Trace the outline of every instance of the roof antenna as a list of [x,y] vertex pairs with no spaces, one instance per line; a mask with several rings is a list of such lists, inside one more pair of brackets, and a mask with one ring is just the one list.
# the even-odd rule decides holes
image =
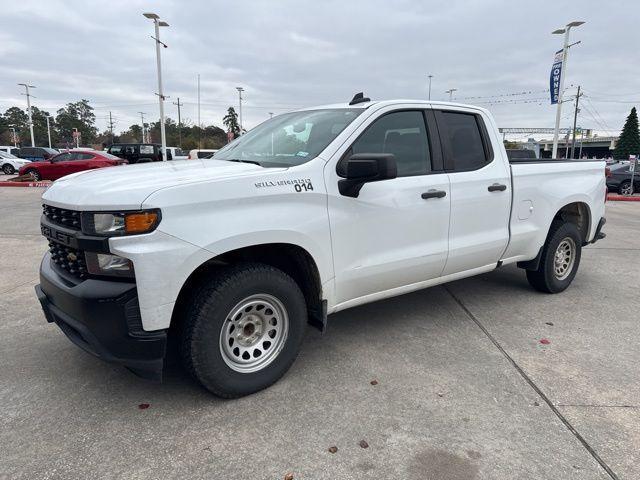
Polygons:
[[353,98],[350,102],[349,105],[353,105],[361,103],[369,102],[370,98],[364,96],[363,92],[360,92],[355,94]]

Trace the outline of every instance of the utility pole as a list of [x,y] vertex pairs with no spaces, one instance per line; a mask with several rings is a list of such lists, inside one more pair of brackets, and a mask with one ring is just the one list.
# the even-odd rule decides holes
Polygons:
[[167,45],[161,42],[160,39],[159,27],[169,27],[168,23],[164,21],[160,21],[158,15],[154,13],[144,13],[143,16],[153,20],[155,31],[155,35],[154,39],[156,44],[157,74],[158,80],[158,94],[159,100],[160,122],[161,144],[162,160],[167,160],[166,151],[166,135],[165,128],[164,105],[165,97],[163,93],[160,45],[167,49]]
[[181,148],[181,114],[180,107],[184,105],[184,104],[180,102],[180,98],[178,96],[177,101],[178,102],[173,102],[174,105],[177,105],[178,117],[178,122],[179,142],[178,147]]
[[433,75],[429,74],[428,77],[429,84],[428,85],[428,99],[431,100],[431,87]]
[[48,138],[48,143],[50,149],[52,146],[51,141],[50,122],[50,116],[48,115],[46,115],[47,130]]
[[113,126],[112,113],[110,110],[109,115],[109,125],[111,140],[112,145],[114,143]]
[[242,96],[242,92],[244,91],[243,87],[236,87],[237,90],[239,95],[239,118],[240,136],[243,135],[243,128],[242,109],[242,100],[243,100]]
[[145,143],[146,141],[145,129],[144,118],[144,112],[138,112],[141,116],[141,125],[142,135],[142,139],[141,143]]
[[197,77],[197,106],[198,128],[198,149],[201,149],[201,127],[200,106],[200,75],[198,72]]
[[562,99],[564,87],[564,81],[566,76],[568,55],[569,40],[570,28],[579,26],[585,23],[581,21],[572,21],[564,27],[556,30],[551,34],[564,34],[562,62],[562,69],[560,73],[560,81],[557,106],[554,134],[553,148],[552,153],[552,158],[556,158],[557,156],[559,132],[561,116],[562,103]]
[[576,95],[574,115],[573,128],[572,144],[571,153],[571,157],[573,160],[575,152],[576,134],[577,115],[579,111],[578,104],[579,106],[579,99],[582,94],[580,93],[581,87],[582,86],[578,86],[577,91],[577,95]]
[[25,87],[25,94],[27,98],[28,116],[31,140],[31,146],[35,148],[35,143],[33,126],[32,115],[32,110],[31,108],[29,88],[36,88],[35,86],[24,83],[20,83],[17,85]]
[[454,88],[452,88],[444,92],[449,94],[449,101],[453,101],[452,100],[453,91],[454,92],[458,90]]

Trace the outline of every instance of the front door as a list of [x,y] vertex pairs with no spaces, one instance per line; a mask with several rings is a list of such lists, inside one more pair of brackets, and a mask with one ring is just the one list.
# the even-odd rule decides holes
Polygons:
[[450,203],[449,179],[446,173],[433,173],[433,155],[440,157],[440,147],[434,148],[434,135],[429,135],[423,110],[390,111],[373,121],[353,143],[345,156],[357,153],[392,153],[396,157],[398,178],[368,183],[363,186],[357,198],[339,195],[334,163],[328,162],[326,175],[329,198],[328,202],[335,270],[335,303],[339,304],[370,295],[432,279],[441,275],[447,258]]

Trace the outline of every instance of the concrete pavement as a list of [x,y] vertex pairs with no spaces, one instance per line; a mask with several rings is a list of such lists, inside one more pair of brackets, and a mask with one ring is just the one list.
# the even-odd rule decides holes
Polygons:
[[[39,236],[40,189],[0,189],[0,455],[0,478],[224,478],[281,479],[290,471],[296,479],[391,478],[416,479],[575,479],[640,478],[640,382],[639,373],[640,248],[636,240],[640,227],[640,210],[635,203],[607,204],[607,239],[584,250],[580,270],[572,287],[561,295],[543,295],[530,289],[522,271],[510,266],[485,275],[345,311],[330,317],[328,332],[323,336],[311,328],[296,364],[273,388],[242,399],[224,402],[204,392],[177,367],[169,367],[164,384],[149,383],[81,352],[56,327],[46,324],[33,290],[39,262],[47,243]],[[365,439],[369,448],[358,446]]]

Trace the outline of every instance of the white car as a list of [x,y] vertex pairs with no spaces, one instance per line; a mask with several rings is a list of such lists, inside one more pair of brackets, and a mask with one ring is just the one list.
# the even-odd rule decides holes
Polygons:
[[188,159],[193,160],[207,158],[209,158],[219,150],[217,149],[193,149],[189,151]]
[[57,323],[70,340],[105,360],[121,364],[145,377],[160,379],[169,337],[176,341],[185,367],[210,392],[228,398],[250,394],[275,383],[289,368],[300,350],[307,322],[324,331],[329,313],[516,264],[523,269],[532,288],[554,294],[568,288],[578,270],[582,247],[604,237],[605,161],[539,160],[509,160],[495,122],[486,109],[452,103],[403,100],[373,102],[359,94],[349,103],[299,110],[270,119],[224,147],[208,162],[147,163],[133,168],[109,168],[69,175],[57,181],[43,194],[44,212],[40,229],[50,242],[40,270],[40,284],[35,288],[48,321]]
[[11,154],[16,155],[19,150],[19,148],[18,147],[10,146],[0,146],[0,152],[8,153]]
[[166,151],[170,152],[171,160],[186,160],[188,159],[188,155],[180,148],[176,147],[166,147]]
[[8,175],[12,175],[19,171],[20,168],[25,165],[31,163],[29,160],[25,160],[17,157],[9,153],[4,152],[0,150],[0,169],[4,174]]

